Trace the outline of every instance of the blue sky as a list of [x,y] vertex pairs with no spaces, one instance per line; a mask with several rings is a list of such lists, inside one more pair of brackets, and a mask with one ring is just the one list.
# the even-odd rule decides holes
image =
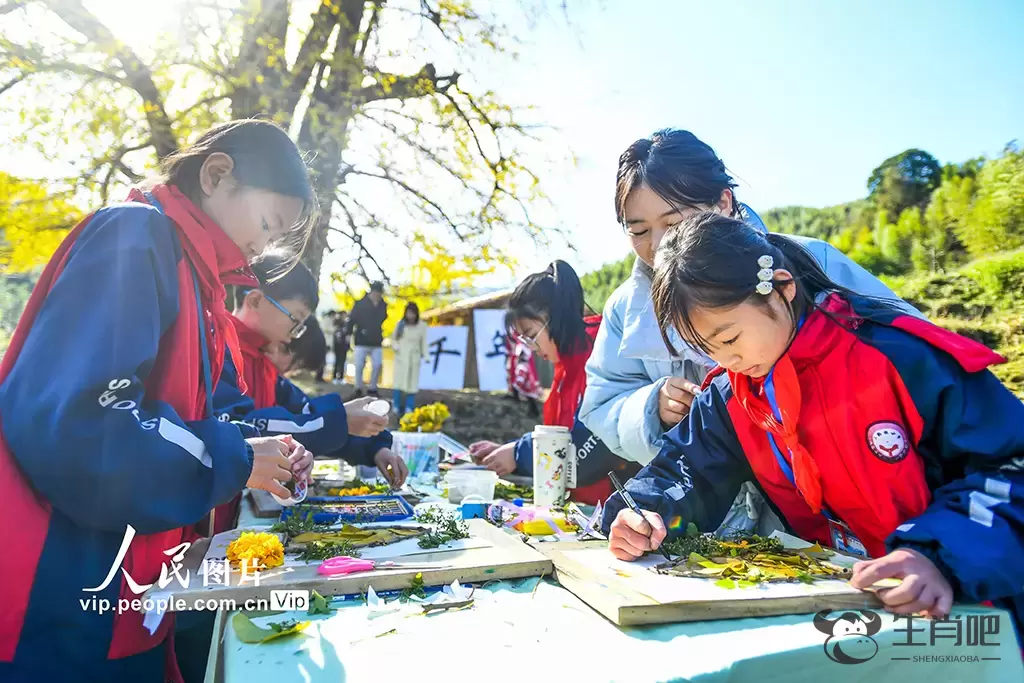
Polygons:
[[[540,116],[558,128],[580,161],[578,168],[553,179],[550,189],[564,223],[573,228],[579,253],[567,256],[584,271],[625,254],[628,247],[614,221],[611,200],[617,156],[631,141],[661,127],[685,127],[713,146],[740,181],[739,196],[758,210],[792,204],[827,206],[864,196],[867,176],[883,159],[913,146],[929,151],[941,161],[960,161],[979,154],[997,155],[1010,139],[1024,139],[1024,2],[1009,0],[816,1],[777,0],[714,2],[636,0],[599,2],[569,2],[569,27],[558,13],[526,41],[519,63],[500,74],[503,91],[516,100],[536,102]],[[539,261],[527,258],[522,270],[529,273]]]

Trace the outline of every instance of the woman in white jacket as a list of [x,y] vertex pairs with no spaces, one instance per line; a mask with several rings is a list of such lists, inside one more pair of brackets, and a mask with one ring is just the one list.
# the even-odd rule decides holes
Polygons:
[[[669,331],[679,356],[670,355],[661,337],[651,303],[651,265],[662,238],[692,212],[712,210],[742,220],[762,231],[766,230],[758,215],[735,198],[735,183],[712,148],[687,131],[668,128],[633,143],[619,158],[615,198],[616,217],[628,236],[637,259],[630,278],[617,289],[606,303],[602,324],[587,366],[587,387],[580,410],[580,420],[618,456],[646,465],[660,452],[663,434],[687,415],[694,393],[714,363],[703,353],[686,345],[673,331]],[[808,250],[834,282],[867,295],[888,299],[916,316],[921,314],[900,299],[878,279],[823,240],[789,236]],[[723,525],[747,530],[755,526],[761,507],[755,487],[747,487]]]
[[394,351],[394,375],[393,379],[394,401],[394,409],[399,417],[415,408],[415,396],[418,390],[421,361],[427,357],[427,326],[420,321],[420,312],[416,303],[408,302],[402,319],[398,324],[392,338],[392,347]]

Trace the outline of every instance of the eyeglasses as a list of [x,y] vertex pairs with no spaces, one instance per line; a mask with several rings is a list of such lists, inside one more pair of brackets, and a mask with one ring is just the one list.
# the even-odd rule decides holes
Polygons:
[[550,321],[548,321],[539,329],[533,337],[528,337],[520,333],[516,330],[512,329],[513,336],[519,341],[534,349],[538,348],[537,345],[537,340],[547,327]]
[[292,339],[296,339],[302,336],[305,332],[307,328],[305,322],[296,318],[281,304],[273,298],[264,293],[264,297],[279,310],[287,316],[292,321],[293,325],[289,331],[289,335]]

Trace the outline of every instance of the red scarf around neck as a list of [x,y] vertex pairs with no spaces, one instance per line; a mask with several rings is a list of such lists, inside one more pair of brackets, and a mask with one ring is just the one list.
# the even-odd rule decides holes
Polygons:
[[[227,294],[225,284],[235,284],[256,287],[258,282],[249,268],[244,254],[214,221],[174,186],[156,185],[146,193],[138,189],[131,190],[128,200],[150,204],[147,194],[156,200],[163,212],[177,227],[182,247],[194,269],[207,323],[202,326],[206,333],[212,380],[216,382],[223,369],[225,351],[229,352],[237,368],[244,367],[238,339],[225,302]],[[182,396],[177,398],[198,401],[199,409],[197,416],[186,419],[201,419],[210,408],[205,407],[205,391],[200,391],[196,398]],[[192,330],[198,329],[198,319],[184,320],[180,318],[176,325],[192,323]],[[194,301],[194,292],[181,287],[180,295]]]
[[243,359],[243,366],[236,366],[240,384],[244,384],[247,388],[238,387],[242,392],[252,398],[256,409],[263,409],[273,406],[276,401],[276,383],[278,375],[277,369],[261,349],[268,344],[268,340],[232,314],[230,319],[237,334]]
[[563,426],[572,429],[580,402],[586,387],[586,378],[585,365],[591,353],[596,335],[601,322],[601,316],[592,316],[584,318],[587,341],[585,347],[576,353],[559,358],[555,364],[551,391],[544,405],[544,424],[551,426]]

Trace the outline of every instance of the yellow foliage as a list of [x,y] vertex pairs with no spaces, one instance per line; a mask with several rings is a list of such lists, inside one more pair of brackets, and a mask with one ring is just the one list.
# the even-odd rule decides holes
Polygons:
[[[455,255],[450,249],[418,232],[413,237],[410,252],[418,256],[412,266],[402,270],[400,274],[400,284],[393,286],[384,294],[388,305],[388,316],[383,327],[385,335],[390,335],[403,315],[407,302],[415,302],[422,313],[446,303],[460,290],[473,287],[481,277],[494,273],[500,267],[512,268],[515,262],[486,246],[478,248],[473,255]],[[356,299],[363,297],[363,292],[353,292],[346,289],[334,293],[339,310],[351,311]],[[334,273],[331,278],[337,283],[343,283],[345,277],[340,273]]]
[[50,257],[70,230],[82,217],[81,211],[65,199],[58,196],[52,196],[43,184],[30,180],[22,180],[0,171],[0,272],[24,272],[44,264]]

